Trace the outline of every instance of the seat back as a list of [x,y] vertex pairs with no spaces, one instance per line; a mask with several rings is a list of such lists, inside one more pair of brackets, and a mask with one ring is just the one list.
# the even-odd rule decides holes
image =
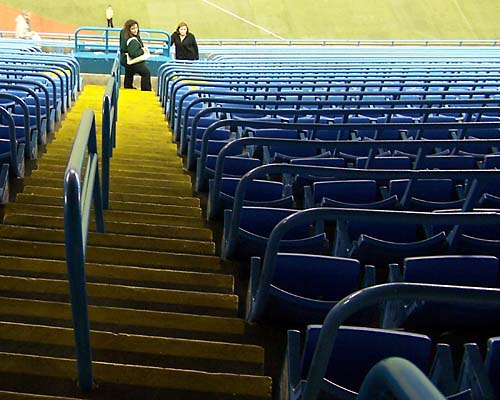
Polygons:
[[486,369],[491,383],[493,387],[496,398],[500,398],[500,337],[496,337],[488,339],[487,349],[487,353],[485,363]]
[[338,201],[348,203],[370,203],[376,201],[377,197],[377,183],[373,180],[346,180],[344,181],[334,181],[316,182],[313,184],[314,200],[315,203],[319,203],[325,197]]
[[[428,336],[410,333],[371,328],[342,326],[338,329],[325,378],[335,384],[357,393],[363,380],[369,371],[377,362],[389,357],[401,357],[412,362],[426,374],[428,374],[431,357],[432,345],[431,340]],[[301,368],[302,378],[306,377],[319,334],[321,326],[308,326]]]
[[346,258],[327,256],[303,254],[287,253],[278,253],[276,263],[272,284],[281,289],[299,296],[314,299],[326,301],[338,301],[359,288],[358,282],[360,278],[360,264],[357,260]]
[[497,257],[487,256],[435,256],[431,257],[423,257],[409,258],[405,260],[404,273],[404,280],[410,282],[418,283],[441,284],[462,286],[493,287],[497,286],[499,271],[499,265]]

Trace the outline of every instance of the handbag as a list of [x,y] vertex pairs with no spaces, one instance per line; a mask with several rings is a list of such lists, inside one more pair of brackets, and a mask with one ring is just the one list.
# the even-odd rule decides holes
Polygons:
[[[150,58],[151,55],[148,48],[147,47],[143,47],[143,54],[137,57],[133,58],[130,57],[128,53],[126,53],[127,63],[127,65],[133,65],[143,61],[145,61]],[[130,40],[138,40],[135,38],[130,38],[128,42],[127,41],[127,45],[129,44]]]

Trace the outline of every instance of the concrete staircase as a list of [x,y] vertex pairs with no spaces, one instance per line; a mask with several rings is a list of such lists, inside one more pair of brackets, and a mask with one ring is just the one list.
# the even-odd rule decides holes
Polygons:
[[32,175],[24,179],[24,190],[4,211],[4,220],[0,230],[0,399],[59,399],[68,398],[123,399],[262,399],[271,397],[271,378],[263,376],[264,352],[261,347],[249,344],[246,324],[238,316],[238,298],[234,293],[233,275],[228,274],[216,253],[212,235],[203,218],[199,199],[192,195],[190,177],[184,173],[158,102],[152,92],[121,90],[120,97],[117,147],[111,163],[112,177],[109,210],[105,212],[106,233],[89,233],[86,271],[87,271],[93,366],[96,389],[88,394],[82,394],[77,387],[71,312],[69,301],[64,246],[62,187],[64,169],[83,109],[93,108],[99,122],[103,86],[87,86],[68,115]]

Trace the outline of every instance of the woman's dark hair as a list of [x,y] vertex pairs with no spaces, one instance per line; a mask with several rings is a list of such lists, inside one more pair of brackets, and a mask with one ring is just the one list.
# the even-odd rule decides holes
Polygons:
[[[139,29],[139,25],[137,21],[132,19],[130,19],[126,21],[124,25],[124,30],[125,38],[128,40],[132,35],[130,31],[130,29],[133,25],[137,24],[137,25]],[[139,30],[137,34],[138,36],[139,34]]]
[[180,22],[177,27],[176,30],[176,32],[179,32],[179,29],[182,27],[186,27],[187,29],[187,33],[189,32],[189,28],[187,24],[188,23],[182,22]]

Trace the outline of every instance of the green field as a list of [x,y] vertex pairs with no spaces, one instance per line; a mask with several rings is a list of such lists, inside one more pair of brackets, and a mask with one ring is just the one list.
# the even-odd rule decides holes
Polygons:
[[[272,39],[277,37],[288,39],[495,39],[500,37],[500,2],[496,0],[276,0],[138,0],[113,0],[111,3],[115,11],[115,25],[119,26],[128,18],[136,18],[143,28],[162,29],[171,32],[180,20],[188,22],[192,31],[200,38],[245,38]],[[76,26],[101,26],[105,23],[104,10],[111,0],[64,0],[60,1],[2,0],[0,2],[13,7],[31,9],[34,13]]]

